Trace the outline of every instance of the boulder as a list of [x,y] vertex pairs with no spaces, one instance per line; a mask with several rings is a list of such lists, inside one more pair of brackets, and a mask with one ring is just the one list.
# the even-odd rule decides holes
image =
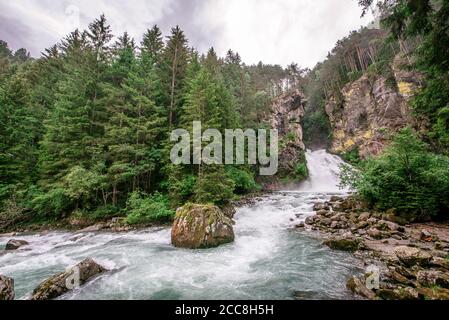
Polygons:
[[364,283],[358,278],[358,277],[354,276],[348,280],[347,285],[348,290],[349,290],[355,294],[371,300],[375,298],[375,294],[372,290],[368,289]]
[[348,237],[336,237],[338,238],[333,238],[325,241],[324,244],[325,245],[334,250],[353,252],[357,251],[360,247],[360,241],[354,238]]
[[419,295],[418,291],[410,287],[405,287],[407,288],[393,289],[395,290],[389,289],[381,289],[376,292],[377,296],[384,300],[417,300],[419,299]]
[[398,259],[405,265],[410,267],[416,265],[425,266],[429,264],[432,258],[430,254],[418,248],[411,247],[407,246],[398,246],[394,251]]
[[23,246],[28,245],[30,244],[26,241],[24,240],[20,240],[12,239],[8,241],[6,245],[5,250],[10,251],[16,250],[22,247]]
[[420,287],[422,288],[417,288],[417,290],[419,294],[422,299],[429,300],[449,300],[449,290],[447,289],[435,287],[431,288]]
[[322,211],[320,210],[328,211],[330,208],[328,204],[324,203],[316,203],[313,208],[314,211]]
[[449,274],[434,270],[422,270],[417,273],[417,281],[423,286],[429,287],[438,286],[444,288],[449,289]]
[[358,220],[361,221],[362,221],[366,222],[371,216],[371,214],[367,212],[363,213],[358,216]]
[[378,240],[383,238],[382,232],[375,228],[370,228],[367,232],[368,236],[369,236],[374,239],[376,239]]
[[228,243],[233,242],[235,237],[233,229],[233,221],[222,212],[218,207],[211,205],[206,205],[188,204],[183,207],[178,209],[176,215],[172,230],[172,243],[175,247],[195,249],[213,248]]
[[236,213],[236,210],[234,206],[230,204],[225,206],[222,209],[223,214],[228,217],[228,218],[233,219]]
[[0,275],[0,301],[10,300],[14,300],[15,295],[14,288],[14,280],[10,278]]
[[31,300],[50,300],[58,297],[73,289],[79,285],[83,285],[96,276],[109,270],[98,264],[92,259],[89,258],[70,268],[66,271],[51,277],[40,284],[33,292]]
[[447,259],[440,257],[433,257],[431,261],[431,265],[435,267],[443,268],[449,270],[449,259]]

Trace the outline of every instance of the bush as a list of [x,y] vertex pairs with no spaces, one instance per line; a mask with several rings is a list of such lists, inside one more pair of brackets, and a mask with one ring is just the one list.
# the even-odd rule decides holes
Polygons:
[[411,129],[405,129],[397,135],[389,148],[380,157],[370,159],[360,164],[360,170],[356,170],[346,167],[342,172],[342,180],[344,184],[353,188],[370,204],[381,210],[395,209],[400,214],[412,220],[419,220],[434,216],[443,217],[449,209],[449,157],[434,154],[428,151],[427,145],[418,139]]
[[33,211],[37,212],[37,215],[46,217],[51,216],[57,218],[62,216],[72,206],[72,202],[66,194],[64,189],[60,188],[56,188],[44,193],[40,193],[34,197],[34,198],[31,202],[31,204]]
[[127,205],[128,214],[126,220],[128,224],[142,224],[154,222],[156,221],[163,222],[169,221],[173,219],[176,212],[170,209],[168,197],[159,193],[156,193],[150,196],[140,192],[133,192],[128,200]]
[[234,192],[237,194],[244,194],[252,192],[260,189],[260,186],[256,183],[252,174],[244,170],[234,167],[226,168],[227,175],[233,182],[235,186]]
[[294,175],[295,179],[300,181],[305,180],[308,176],[308,169],[306,164],[307,163],[301,162],[297,164],[294,171]]

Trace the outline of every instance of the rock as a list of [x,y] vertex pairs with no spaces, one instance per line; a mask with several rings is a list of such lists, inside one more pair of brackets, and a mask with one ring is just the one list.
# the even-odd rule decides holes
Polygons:
[[439,239],[434,235],[432,234],[428,231],[424,229],[421,232],[420,238],[422,241],[429,242],[437,241]]
[[449,300],[449,290],[447,289],[435,287],[431,288],[420,287],[422,288],[417,288],[417,290],[419,294],[422,299],[429,300]]
[[354,276],[348,280],[347,285],[348,290],[349,290],[355,294],[359,295],[368,299],[374,299],[376,295],[375,294],[372,290],[368,289],[364,283],[358,278],[358,277]]
[[417,281],[423,286],[430,287],[434,286],[438,286],[444,288],[449,289],[449,274],[434,270],[422,270],[417,273]]
[[366,212],[364,213],[363,213],[358,216],[358,220],[361,221],[366,222],[371,216],[371,214],[367,212]]
[[102,223],[98,223],[100,224],[93,225],[85,228],[78,231],[78,233],[88,233],[101,231],[106,226]]
[[330,226],[331,229],[339,229],[339,222],[337,221],[333,221]]
[[361,221],[361,222],[357,224],[355,228],[358,229],[364,229],[368,227],[370,225],[365,221]]
[[235,235],[234,235],[232,219],[224,215],[222,211],[218,207],[211,205],[204,205],[188,204],[183,207],[178,209],[176,215],[172,230],[172,244],[176,247],[194,249],[211,248],[234,241]]
[[380,220],[382,221],[379,221],[379,225],[381,226],[382,230],[391,231],[398,231],[400,228],[401,227],[397,224],[396,223],[384,220]]
[[310,216],[306,218],[305,222],[307,225],[311,225],[316,224],[314,223],[318,220],[318,216]]
[[300,229],[306,228],[305,227],[305,223],[303,222],[301,222],[295,226],[295,228]]
[[14,300],[15,295],[14,288],[14,279],[10,278],[0,275],[0,301],[10,300]]
[[236,209],[235,208],[233,205],[227,205],[222,208],[221,209],[225,216],[226,216],[231,219],[233,219],[236,213]]
[[437,267],[443,268],[447,270],[449,270],[449,260],[444,258],[438,257],[433,257],[431,261],[431,265]]
[[359,249],[360,245],[360,241],[354,238],[348,237],[336,237],[338,238],[333,238],[325,241],[323,244],[334,250],[353,252],[357,251]]
[[374,239],[375,239],[379,240],[383,238],[382,232],[375,228],[371,228],[367,231],[367,235]]
[[9,251],[16,250],[22,247],[23,246],[29,245],[30,244],[26,241],[22,240],[11,239],[13,240],[9,240],[6,245],[5,250]]
[[398,272],[396,270],[392,269],[389,273],[390,277],[394,282],[405,285],[411,285],[411,281],[409,279]]
[[373,225],[377,223],[378,221],[378,219],[374,217],[369,218],[368,220],[366,220],[369,225]]
[[327,216],[329,213],[329,211],[325,210],[320,210],[315,213],[319,216]]
[[386,211],[388,212],[382,216],[382,219],[388,221],[395,223],[402,226],[407,224],[408,222],[407,220],[401,217],[396,215],[395,213]]
[[429,264],[432,258],[430,254],[420,249],[407,246],[398,246],[394,251],[398,259],[405,265],[410,267],[416,265],[425,266]]
[[343,198],[338,196],[332,196],[330,200],[330,202],[338,202],[343,201]]
[[417,300],[419,299],[419,295],[418,291],[410,287],[405,287],[407,288],[393,289],[395,290],[389,289],[381,289],[376,292],[377,296],[384,300]]
[[330,208],[328,204],[324,203],[316,203],[313,208],[313,211],[329,211]]
[[[92,259],[88,258],[66,271],[51,277],[40,284],[33,292],[31,300],[50,300],[58,297],[75,288],[76,284],[83,285],[94,277],[109,270],[98,264]],[[71,281],[75,279],[75,283]]]

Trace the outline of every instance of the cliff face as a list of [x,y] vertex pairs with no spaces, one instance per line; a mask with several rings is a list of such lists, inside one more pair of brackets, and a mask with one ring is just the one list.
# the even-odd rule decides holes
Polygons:
[[295,91],[288,92],[280,96],[274,100],[270,112],[267,117],[267,121],[271,126],[279,131],[279,138],[280,142],[279,149],[279,173],[280,177],[289,175],[295,168],[299,162],[303,161],[305,146],[303,142],[303,130],[301,124],[301,119],[304,115],[305,111],[304,107],[305,103],[305,97],[303,93],[298,90],[293,90]]
[[380,154],[386,146],[392,133],[412,123],[411,111],[408,102],[421,83],[418,73],[408,71],[405,67],[407,60],[397,56],[392,67],[397,86],[390,85],[385,77],[379,75],[373,76],[364,75],[359,79],[346,85],[341,92],[343,99],[339,104],[334,97],[326,103],[326,112],[329,117],[332,126],[333,136],[331,151],[340,154],[358,149],[360,158]]

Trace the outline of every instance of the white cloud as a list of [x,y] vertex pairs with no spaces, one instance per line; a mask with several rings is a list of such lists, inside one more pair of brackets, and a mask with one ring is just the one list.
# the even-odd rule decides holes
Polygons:
[[[139,40],[145,29],[156,23],[162,24],[164,32],[169,32],[168,25],[181,24],[194,46],[203,51],[213,45],[222,56],[230,48],[240,53],[246,63],[256,63],[260,61],[285,65],[293,61],[297,62],[302,66],[312,67],[317,62],[324,59],[337,40],[370,21],[371,17],[360,18],[361,11],[356,0],[223,0],[101,0],[68,0],[64,1],[44,0],[26,0],[8,1],[0,0],[0,39],[7,40],[14,48],[27,47],[35,56],[45,48],[50,46],[74,29],[73,23],[78,22],[81,29],[86,28],[89,22],[101,14],[105,13],[116,35],[126,30]],[[79,8],[80,17],[78,21],[66,8]]]

